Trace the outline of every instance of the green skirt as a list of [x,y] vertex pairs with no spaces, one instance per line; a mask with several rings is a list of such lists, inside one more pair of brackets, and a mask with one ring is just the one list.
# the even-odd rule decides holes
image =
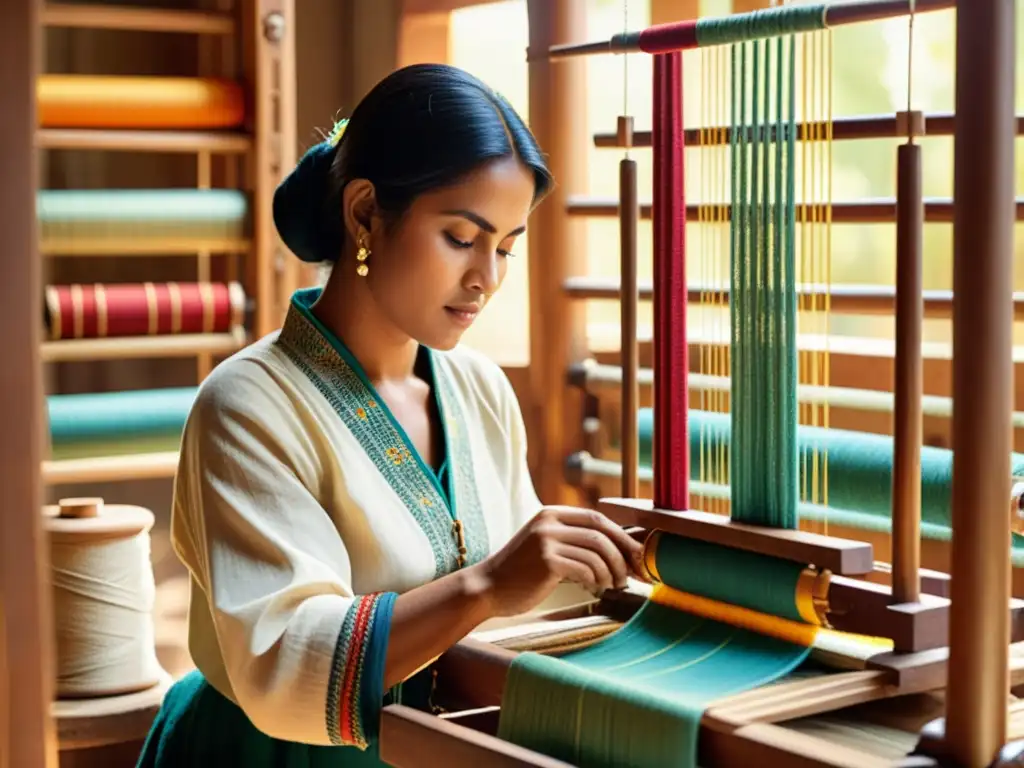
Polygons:
[[[373,739],[365,751],[349,746],[318,746],[282,741],[260,732],[240,708],[213,688],[198,671],[193,671],[171,687],[146,739],[137,768],[201,768],[205,766],[257,768],[365,768],[387,765],[378,758],[377,740]],[[417,676],[397,690],[389,693],[384,704],[400,701],[411,706],[426,702],[426,676]]]

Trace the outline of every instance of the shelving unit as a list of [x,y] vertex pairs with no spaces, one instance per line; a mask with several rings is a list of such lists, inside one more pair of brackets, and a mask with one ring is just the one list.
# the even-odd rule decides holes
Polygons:
[[[63,292],[73,297],[59,310],[75,313],[73,338],[44,336],[40,355],[46,364],[142,359],[194,358],[196,386],[219,360],[278,328],[292,291],[313,279],[313,273],[288,256],[276,235],[271,215],[273,190],[295,161],[294,0],[207,0],[208,9],[194,10],[51,2],[44,6],[39,20],[46,27],[197,36],[198,60],[194,77],[111,78],[65,73],[39,76],[40,120],[35,143],[44,160],[52,150],[124,154],[172,154],[195,164],[195,190],[240,190],[244,195],[244,215],[218,229],[216,220],[189,233],[188,216],[214,216],[198,200],[176,218],[168,202],[154,203],[148,211],[138,200],[148,193],[156,201],[164,191],[157,180],[152,190],[118,198],[116,190],[40,190],[40,211],[46,211],[47,196],[62,196],[56,213],[41,214],[39,246],[48,279],[52,260],[84,257],[135,261],[139,259],[175,261],[182,283],[166,283],[174,297],[159,308],[151,284],[136,284],[145,303],[115,308],[96,290],[88,307],[81,297],[85,287]],[[117,455],[90,455],[77,445],[74,458],[46,458],[41,469],[48,486],[170,477],[177,467],[177,451],[154,450],[151,438],[148,449],[116,451]],[[246,296],[240,323],[212,332],[213,305],[208,285],[237,283]],[[113,118],[81,107],[106,85],[131,91],[131,99],[112,105]],[[173,105],[143,103],[170,81],[182,100],[178,113]],[[182,331],[182,312],[202,312],[204,333]],[[193,282],[203,302],[184,306],[179,288]],[[113,419],[95,442],[104,446],[119,438]],[[149,333],[138,333],[138,313],[149,313]],[[60,394],[47,398],[51,413],[56,399],[94,396]],[[138,236],[148,219],[161,222],[157,235],[153,224],[144,236]],[[135,440],[147,413],[128,414],[136,420]],[[153,119],[162,113],[170,115],[166,126]],[[125,393],[107,392],[108,403]],[[166,413],[159,417],[166,437]],[[215,96],[204,105],[204,91]],[[117,332],[131,325],[132,335]],[[188,200],[188,192],[171,196]]]

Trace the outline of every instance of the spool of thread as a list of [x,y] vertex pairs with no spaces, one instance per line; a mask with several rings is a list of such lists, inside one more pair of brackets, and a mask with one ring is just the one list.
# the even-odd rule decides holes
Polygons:
[[56,639],[56,690],[59,700],[122,695],[156,687],[167,676],[156,659],[153,614],[155,582],[150,559],[150,531],[155,519],[148,509],[126,505],[105,505],[101,498],[61,499],[58,505],[45,507],[43,513],[48,536]]

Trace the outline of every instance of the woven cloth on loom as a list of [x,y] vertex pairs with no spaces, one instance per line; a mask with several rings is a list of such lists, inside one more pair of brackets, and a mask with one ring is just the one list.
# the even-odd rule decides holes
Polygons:
[[245,295],[240,283],[146,283],[141,284],[112,284],[48,286],[45,292],[45,320],[50,340],[159,335],[225,333],[244,324]]
[[248,202],[245,193],[231,189],[124,189],[120,190],[41,190],[37,196],[37,214],[39,219],[41,244],[45,251],[53,243],[85,239],[99,241],[168,239],[197,241],[240,239],[246,237]]
[[691,768],[696,765],[699,724],[704,709],[715,699],[767,684],[793,671],[807,659],[819,627],[802,621],[811,599],[809,582],[801,577],[807,570],[799,564],[661,533],[647,542],[646,561],[657,582],[650,599],[621,630],[585,649],[556,658],[533,653],[520,653],[510,667],[502,702],[499,731],[500,738],[586,768]]
[[44,128],[171,129],[217,129],[240,127],[245,119],[245,99],[240,84],[227,80],[206,78],[48,74],[37,78],[38,124]]
[[51,458],[56,460],[96,456],[107,456],[178,450],[182,431],[197,392],[195,387],[80,394],[51,395],[46,398],[51,446]]

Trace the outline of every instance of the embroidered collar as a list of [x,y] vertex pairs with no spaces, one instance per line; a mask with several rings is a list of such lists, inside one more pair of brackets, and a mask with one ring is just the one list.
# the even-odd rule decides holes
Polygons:
[[[448,452],[448,493],[441,488],[436,475],[423,461],[411,440],[380,397],[359,363],[344,344],[317,319],[311,310],[321,293],[321,288],[299,290],[294,294],[284,323],[276,342],[331,405],[412,515],[430,542],[434,554],[437,577],[458,568],[459,554],[465,555],[467,564],[481,560],[489,553],[488,537],[473,468],[471,431],[465,428],[464,408],[458,392],[452,385],[447,367],[450,363],[444,355],[428,350]],[[460,553],[456,520],[461,524],[466,551]]]

